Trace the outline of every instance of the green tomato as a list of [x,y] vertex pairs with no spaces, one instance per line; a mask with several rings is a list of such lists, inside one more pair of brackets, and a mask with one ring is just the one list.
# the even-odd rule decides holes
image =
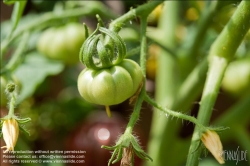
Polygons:
[[137,63],[129,59],[125,59],[119,64],[106,69],[95,70],[86,68],[81,72],[78,78],[78,89],[81,96],[87,101],[96,104],[109,106],[107,105],[113,105],[118,104],[124,101],[136,93],[143,79],[143,75],[140,67]]
[[43,32],[38,41],[37,46],[38,51],[43,54],[52,59],[59,60],[65,63],[66,64],[76,64],[79,60],[79,52],[82,44],[85,40],[85,34],[84,27],[82,24],[76,23],[70,23],[62,27],[52,28],[47,29]]
[[227,92],[232,95],[236,97],[238,97],[245,94],[250,92],[250,58],[246,58],[238,60],[237,60],[230,63],[225,73],[224,77],[222,81],[222,88]]

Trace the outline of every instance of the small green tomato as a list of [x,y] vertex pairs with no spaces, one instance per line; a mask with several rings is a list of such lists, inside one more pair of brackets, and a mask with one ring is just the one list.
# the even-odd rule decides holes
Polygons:
[[137,63],[133,61],[128,59],[124,59],[120,64],[104,69],[96,70],[85,68],[80,74],[78,78],[78,89],[81,96],[87,101],[96,104],[109,106],[107,105],[113,105],[118,104],[124,101],[136,93],[143,79],[143,75],[140,67]]
[[227,92],[233,96],[238,97],[250,92],[250,58],[245,58],[243,59],[237,60],[230,63],[225,73],[222,83],[222,88]]
[[82,24],[76,23],[70,23],[66,25],[61,27],[56,27],[50,28],[44,31],[38,41],[37,46],[38,51],[48,57],[52,59],[59,60],[65,63],[66,64],[75,64],[80,61],[79,60],[79,51],[83,42],[85,41],[85,36],[84,27]]

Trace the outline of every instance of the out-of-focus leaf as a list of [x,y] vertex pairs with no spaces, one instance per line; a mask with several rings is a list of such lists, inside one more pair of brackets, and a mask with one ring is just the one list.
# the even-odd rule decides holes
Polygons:
[[[10,33],[12,29],[12,22],[11,20],[7,20],[3,22],[1,22],[1,29],[0,34],[1,42],[5,39],[7,38]],[[37,14],[35,14],[31,13],[33,14],[28,14],[22,17],[19,21],[18,25],[16,29],[16,31],[24,26],[25,26],[30,23],[34,21],[33,20],[37,19],[40,16]]]
[[11,5],[15,3],[17,1],[15,0],[3,0],[4,4],[9,5]]
[[13,33],[17,26],[20,19],[22,15],[27,2],[28,1],[24,0],[22,1],[16,1],[14,7],[11,17],[12,25],[12,29],[11,33]]
[[20,82],[22,87],[21,88],[20,94],[18,97],[18,103],[22,101],[28,97],[32,96],[32,95],[35,91],[38,85],[41,84],[48,75],[55,75],[59,73],[63,70],[64,66],[63,64],[57,61],[53,61],[47,58],[36,52],[33,52],[28,55],[27,54],[24,63],[17,68],[15,72],[15,76],[17,77]]

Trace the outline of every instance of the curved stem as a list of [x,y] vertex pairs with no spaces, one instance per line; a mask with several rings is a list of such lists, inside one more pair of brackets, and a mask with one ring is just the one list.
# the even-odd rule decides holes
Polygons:
[[185,114],[183,114],[179,112],[174,111],[167,108],[164,108],[156,103],[156,102],[147,95],[145,95],[145,98],[144,98],[146,102],[147,102],[154,107],[162,111],[167,115],[165,116],[169,116],[169,115],[174,117],[189,121],[195,124],[199,127],[199,131],[203,132],[206,131],[206,127],[201,124],[195,117],[189,116]]
[[128,12],[120,17],[116,19],[110,23],[109,29],[116,32],[119,32],[122,26],[127,22],[137,17],[138,16],[142,16],[142,17],[146,16],[151,13],[152,10],[157,6],[163,2],[163,0],[159,0],[161,1],[152,1],[144,4],[140,6],[135,9],[132,9]]
[[[199,110],[198,119],[203,125],[208,125],[213,109],[214,104],[216,100],[222,79],[226,68],[229,62],[233,57],[237,49],[245,35],[249,29],[250,25],[250,2],[242,1],[232,17],[219,36],[213,44],[209,56],[209,69],[201,101],[201,105]],[[196,127],[193,135],[192,140],[189,151],[187,163],[187,166],[198,166],[198,159],[200,155],[201,151],[197,142],[197,140],[200,140],[200,136],[198,128]]]

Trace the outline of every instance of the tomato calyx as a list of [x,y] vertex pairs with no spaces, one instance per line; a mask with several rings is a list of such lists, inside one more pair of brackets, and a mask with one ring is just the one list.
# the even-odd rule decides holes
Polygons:
[[[102,27],[101,28],[98,23],[96,30],[89,36],[88,37],[88,32],[86,27],[85,29],[85,33],[87,38],[83,44],[80,50],[79,58],[80,60],[87,68],[97,70],[107,68],[109,68],[120,63],[125,57],[126,53],[126,47],[124,42],[118,34],[106,28]],[[97,32],[101,32],[98,35]]]

